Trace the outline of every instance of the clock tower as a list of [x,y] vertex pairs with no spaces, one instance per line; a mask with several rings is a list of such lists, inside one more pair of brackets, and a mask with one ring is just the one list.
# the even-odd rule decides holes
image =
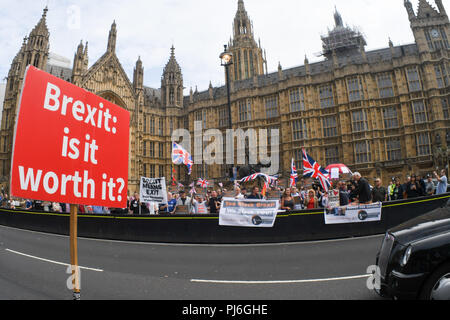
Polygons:
[[418,9],[416,14],[409,0],[405,0],[404,4],[408,13],[409,18],[416,43],[420,53],[434,52],[443,49],[450,49],[449,43],[450,29],[450,23],[444,7],[441,0],[435,0],[436,8],[435,8],[426,0],[419,0]]

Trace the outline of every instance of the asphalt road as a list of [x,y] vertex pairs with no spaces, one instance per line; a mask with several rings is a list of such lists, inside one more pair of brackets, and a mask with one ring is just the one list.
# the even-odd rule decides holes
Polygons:
[[[342,240],[285,244],[232,246],[208,245],[175,245],[132,243],[86,239],[79,239],[78,244],[82,296],[83,301],[88,299],[188,300],[375,300],[380,298],[366,287],[366,269],[375,262],[375,256],[381,244],[382,236]],[[70,259],[68,237],[26,231],[0,226],[0,300],[52,299],[61,300],[71,299],[72,295],[66,284],[70,274],[66,273]]]

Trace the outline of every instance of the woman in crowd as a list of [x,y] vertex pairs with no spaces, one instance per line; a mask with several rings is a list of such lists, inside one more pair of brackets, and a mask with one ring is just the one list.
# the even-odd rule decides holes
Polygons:
[[287,188],[282,197],[281,204],[281,210],[291,211],[294,210],[295,205],[294,200],[291,194],[291,189],[289,188]]
[[421,197],[423,193],[421,186],[419,182],[417,179],[416,175],[412,175],[411,178],[411,179],[406,185],[406,193],[407,199]]
[[315,191],[312,189],[310,190],[309,190],[306,199],[305,197],[305,202],[304,202],[306,209],[317,209],[318,207],[318,199],[317,199]]

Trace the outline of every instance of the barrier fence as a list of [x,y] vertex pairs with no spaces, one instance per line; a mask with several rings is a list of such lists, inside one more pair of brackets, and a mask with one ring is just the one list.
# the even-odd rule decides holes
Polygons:
[[[215,244],[252,244],[324,240],[340,238],[355,237],[383,234],[389,229],[409,220],[443,206],[450,198],[450,194],[384,203],[383,205],[381,221],[372,222],[326,225],[324,219],[324,211],[320,209],[279,213],[273,228],[255,228],[227,227],[219,226],[219,215],[169,216],[103,215],[79,215],[78,226],[79,237],[113,240],[164,243]],[[69,214],[0,209],[0,225],[34,231],[63,235],[69,235]]]

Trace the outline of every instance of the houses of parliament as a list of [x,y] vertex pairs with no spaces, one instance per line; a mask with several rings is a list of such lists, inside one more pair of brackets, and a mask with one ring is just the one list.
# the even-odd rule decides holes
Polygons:
[[[409,0],[403,0],[415,40],[413,44],[398,46],[386,38],[387,48],[366,52],[366,41],[361,32],[345,25],[339,12],[334,12],[334,26],[322,39],[322,61],[310,64],[306,56],[300,67],[285,69],[280,65],[275,73],[268,73],[266,52],[255,39],[253,26],[242,0],[238,0],[238,6],[233,25],[233,34],[227,48],[234,55],[228,82],[231,101],[231,122],[234,129],[280,129],[280,176],[289,179],[291,159],[295,159],[298,169],[302,168],[302,147],[321,165],[344,163],[367,178],[381,177],[385,183],[394,176],[404,177],[411,173],[425,174],[448,166],[450,158],[450,78],[450,24],[442,0],[435,0],[434,5],[425,0],[419,0],[418,8],[414,8]],[[170,182],[174,167],[171,160],[171,135],[176,128],[185,128],[194,133],[194,121],[201,121],[204,129],[228,129],[229,125],[227,86],[212,87],[202,93],[191,89],[188,96],[183,95],[183,75],[173,47],[162,75],[161,88],[155,89],[144,85],[144,64],[139,57],[134,69],[133,79],[129,79],[116,54],[116,46],[120,45],[119,29],[114,22],[110,29],[105,53],[89,67],[88,43],[80,43],[74,56],[72,69],[51,64],[47,9],[24,42],[12,62],[7,81],[0,135],[0,183],[5,186],[9,184],[15,121],[25,69],[30,64],[98,95],[128,110],[131,116],[130,129],[129,189],[132,193],[139,188],[140,177],[166,177]],[[202,178],[214,181],[231,177],[226,165],[194,164],[191,179]],[[186,167],[175,167],[175,176],[179,182],[187,180]]]

